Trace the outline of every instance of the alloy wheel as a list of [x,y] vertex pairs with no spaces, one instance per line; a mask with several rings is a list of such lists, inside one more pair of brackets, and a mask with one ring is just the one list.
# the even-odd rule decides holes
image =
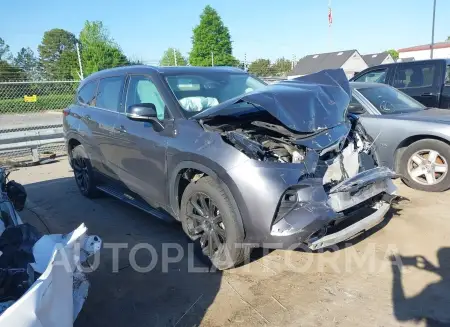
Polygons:
[[415,152],[409,159],[407,165],[407,170],[410,177],[416,182],[423,185],[434,185],[440,183],[444,179],[447,174],[448,170],[448,164],[446,159],[436,150],[425,149]]
[[200,238],[200,245],[204,254],[208,256],[212,256],[217,252],[222,250],[226,242],[226,235],[225,228],[221,214],[215,202],[207,195],[204,193],[198,192],[193,194],[189,200],[186,212],[188,232],[192,238]]
[[77,156],[73,158],[73,169],[75,177],[77,184],[82,192],[87,192],[89,187],[89,175],[87,163],[85,158]]

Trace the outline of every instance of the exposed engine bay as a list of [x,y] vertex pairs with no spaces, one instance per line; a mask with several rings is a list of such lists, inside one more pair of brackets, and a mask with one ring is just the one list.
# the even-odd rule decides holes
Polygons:
[[301,144],[303,139],[314,139],[318,134],[325,138],[328,133],[327,129],[315,133],[296,133],[283,126],[274,117],[260,117],[271,122],[259,120],[245,119],[231,121],[222,118],[219,124],[215,123],[214,126],[203,123],[203,127],[209,130],[219,132],[225,142],[231,145],[252,159],[260,161],[288,163],[302,163],[309,151],[315,151],[318,155],[317,167],[314,173],[314,177],[323,177],[323,184],[330,187],[361,172],[378,166],[373,145],[373,141],[361,125],[356,117],[350,117],[351,127],[349,132],[337,141],[326,147],[318,149],[311,149]]

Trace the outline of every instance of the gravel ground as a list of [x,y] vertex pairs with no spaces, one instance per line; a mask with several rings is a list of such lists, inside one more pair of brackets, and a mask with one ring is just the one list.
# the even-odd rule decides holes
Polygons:
[[[71,231],[82,222],[86,223],[91,234],[98,234],[107,244],[123,244],[116,261],[111,248],[105,248],[101,252],[98,270],[90,274],[91,287],[89,296],[75,326],[147,326],[358,326],[450,326],[450,216],[448,212],[449,193],[432,194],[411,190],[398,181],[399,194],[408,199],[395,206],[387,216],[384,224],[374,232],[359,238],[350,246],[342,246],[339,250],[322,253],[312,253],[300,251],[255,251],[252,262],[239,268],[222,272],[193,272],[193,267],[198,271],[206,267],[192,253],[190,244],[177,224],[166,223],[107,196],[92,200],[86,199],[79,194],[67,161],[63,160],[51,164],[25,168],[13,172],[11,177],[25,185],[28,192],[29,201],[21,216],[44,231],[59,233]],[[159,258],[168,256],[174,259],[182,250],[185,255],[175,263],[167,263]],[[151,262],[156,263],[152,270],[144,272],[134,271],[135,263],[143,268]],[[403,267],[392,265],[391,257],[394,253],[397,261],[401,256]],[[135,248],[136,244],[151,244],[153,251]]]

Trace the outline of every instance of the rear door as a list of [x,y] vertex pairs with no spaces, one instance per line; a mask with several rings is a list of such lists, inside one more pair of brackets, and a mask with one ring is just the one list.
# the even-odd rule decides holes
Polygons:
[[130,120],[127,116],[127,110],[132,104],[153,103],[156,108],[158,119],[162,121],[166,127],[171,120],[171,115],[158,89],[151,76],[145,75],[130,75],[128,78],[124,109],[125,112],[119,115],[119,120],[115,130],[119,139],[119,147],[115,153],[116,164],[120,167],[119,173],[119,178],[129,189],[138,194],[143,198],[151,205],[156,208],[167,203],[165,188],[166,180],[166,152],[169,138],[173,137],[168,128],[160,132],[156,132],[153,128],[151,122],[147,122]]
[[91,107],[84,118],[91,131],[97,147],[97,152],[99,156],[99,160],[102,163],[98,170],[110,177],[116,178],[117,167],[113,163],[113,159],[116,154],[117,147],[117,139],[115,131],[115,127],[118,121],[119,111],[125,78],[125,76],[114,76],[100,79],[98,85],[94,107]]
[[409,95],[428,107],[438,107],[441,87],[440,71],[435,63],[431,62],[410,62],[408,63],[402,63],[398,64],[394,75],[394,78],[391,85]]

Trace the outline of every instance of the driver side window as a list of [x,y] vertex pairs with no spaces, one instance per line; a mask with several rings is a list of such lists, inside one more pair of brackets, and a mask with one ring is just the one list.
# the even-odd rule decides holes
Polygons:
[[156,110],[158,119],[162,120],[169,117],[165,104],[160,94],[155,85],[148,77],[142,76],[130,76],[129,84],[127,92],[126,103],[126,110],[128,113],[128,108],[132,105],[146,103],[154,103]]
[[384,69],[373,70],[355,79],[356,82],[368,82],[385,83],[386,81],[387,68],[382,68]]

